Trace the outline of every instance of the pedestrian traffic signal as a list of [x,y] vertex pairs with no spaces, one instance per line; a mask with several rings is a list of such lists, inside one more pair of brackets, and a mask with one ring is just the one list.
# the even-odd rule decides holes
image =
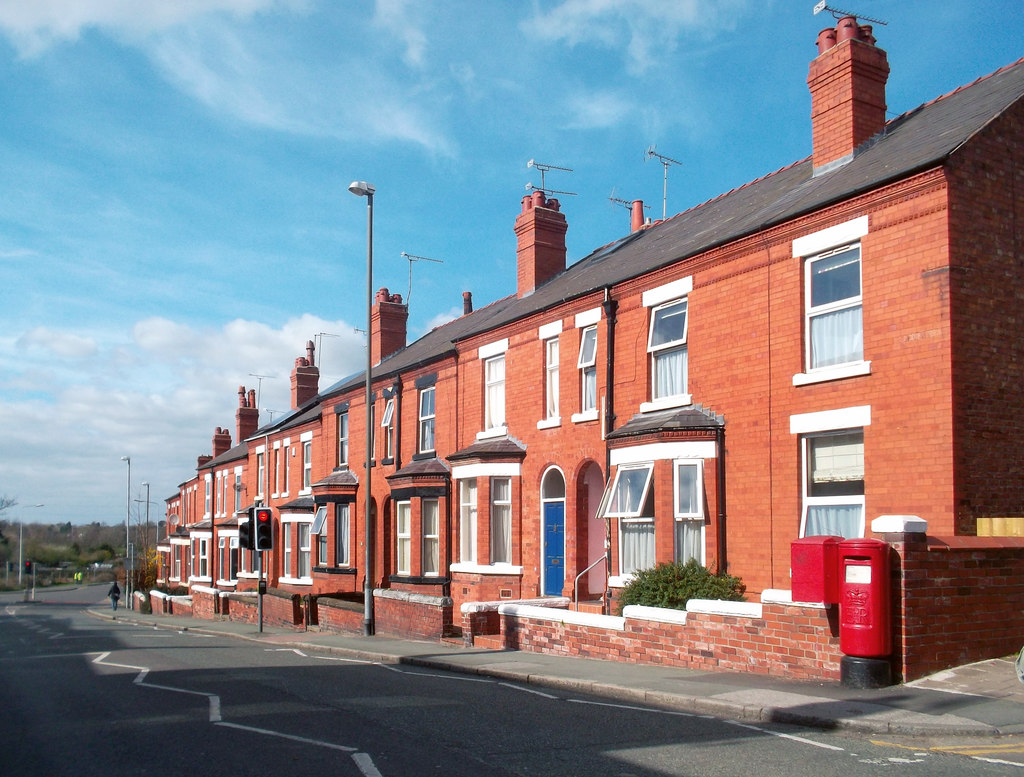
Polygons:
[[253,549],[253,536],[254,508],[249,508],[247,515],[239,522],[239,544],[240,548],[249,550]]
[[267,507],[258,507],[254,509],[255,521],[255,549],[260,551],[273,549],[273,532],[272,509]]
[[27,559],[24,563],[24,568],[25,572],[30,573],[31,573],[32,568],[32,564],[33,562]]

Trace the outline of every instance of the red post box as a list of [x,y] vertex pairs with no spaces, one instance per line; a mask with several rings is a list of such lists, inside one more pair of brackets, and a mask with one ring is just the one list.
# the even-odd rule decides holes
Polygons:
[[793,602],[808,602],[832,604],[839,602],[839,592],[838,577],[839,572],[838,553],[839,543],[844,539],[839,536],[811,536],[798,539],[791,543],[791,576],[792,598]]
[[892,650],[891,639],[890,576],[890,547],[888,543],[868,538],[846,539],[839,544],[840,604],[839,626],[840,650],[847,656],[866,658],[877,658],[889,656]]

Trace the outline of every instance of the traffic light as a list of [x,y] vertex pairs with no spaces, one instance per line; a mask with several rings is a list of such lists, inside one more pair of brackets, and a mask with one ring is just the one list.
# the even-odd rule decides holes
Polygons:
[[249,550],[253,549],[253,532],[254,512],[255,508],[249,508],[246,517],[242,519],[239,525],[239,544],[240,548]]
[[255,549],[260,551],[273,549],[273,532],[272,509],[268,507],[258,507],[254,509],[255,523]]
[[33,561],[27,560],[24,563],[24,570],[26,574],[31,574]]

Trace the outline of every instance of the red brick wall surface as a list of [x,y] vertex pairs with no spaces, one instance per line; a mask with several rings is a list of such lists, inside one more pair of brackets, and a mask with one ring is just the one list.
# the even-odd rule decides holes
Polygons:
[[760,618],[700,613],[688,613],[685,625],[625,618],[625,631],[560,621],[557,616],[550,619],[501,614],[501,628],[504,644],[508,648],[573,656],[681,666],[698,669],[758,673],[801,679],[838,680],[840,657],[834,611],[793,605],[765,603]]

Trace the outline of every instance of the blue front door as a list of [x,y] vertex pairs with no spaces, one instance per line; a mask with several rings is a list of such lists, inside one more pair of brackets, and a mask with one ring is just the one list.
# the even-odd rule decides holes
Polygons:
[[543,594],[550,596],[561,596],[564,583],[564,534],[565,512],[564,503],[544,503],[543,511],[544,521],[544,581]]

